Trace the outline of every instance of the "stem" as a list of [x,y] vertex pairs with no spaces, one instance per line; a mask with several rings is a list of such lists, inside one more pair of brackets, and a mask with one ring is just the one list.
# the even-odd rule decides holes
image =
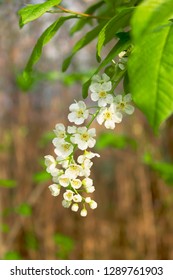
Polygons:
[[56,7],[58,8],[63,12],[72,14],[77,15],[83,17],[91,18],[100,19],[110,19],[110,17],[106,17],[96,16],[93,15],[80,12],[71,10],[63,7],[59,5]]
[[100,110],[100,107],[93,115],[89,123],[87,123],[89,124],[85,126],[87,127],[88,129],[98,114]]

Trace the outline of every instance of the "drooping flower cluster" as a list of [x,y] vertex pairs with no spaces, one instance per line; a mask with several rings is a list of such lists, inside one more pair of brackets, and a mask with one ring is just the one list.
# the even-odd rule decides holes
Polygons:
[[[64,191],[63,196],[62,205],[66,208],[71,207],[71,210],[77,212],[79,208],[79,204],[82,203],[82,208],[79,214],[84,217],[87,213],[86,204],[92,209],[97,208],[97,204],[88,194],[94,193],[95,189],[93,185],[93,180],[89,177],[91,172],[91,168],[93,164],[92,158],[99,157],[99,154],[86,150],[95,146],[96,141],[94,138],[96,134],[95,128],[90,128],[90,129],[85,126],[78,127],[76,126],[69,126],[66,128],[61,122],[55,126],[54,132],[56,137],[54,138],[52,142],[55,148],[54,151],[56,155],[56,158],[50,155],[45,156],[45,164],[47,168],[46,171],[51,174],[52,178],[53,184],[49,186],[50,191],[53,196],[58,196],[62,190]],[[79,101],[69,106],[71,113],[69,113],[68,118],[70,121],[78,124],[82,124],[85,119],[87,114],[87,110],[83,101]],[[77,148],[83,153],[75,159],[74,155]]]
[[[97,103],[96,112],[91,114],[84,101],[76,101],[69,106],[68,121],[76,125],[66,127],[61,123],[56,124],[54,131],[55,137],[52,142],[54,146],[55,158],[50,155],[46,155],[45,158],[46,171],[51,174],[53,183],[49,186],[52,196],[58,196],[62,190],[63,192],[63,198],[62,203],[63,207],[68,208],[70,207],[72,211],[77,212],[80,208],[80,215],[84,217],[87,215],[87,205],[92,209],[97,208],[97,204],[89,195],[95,191],[93,181],[90,177],[91,172],[91,168],[93,164],[92,159],[95,157],[100,157],[99,154],[91,152],[89,149],[94,147],[96,143],[96,132],[95,128],[89,128],[95,118],[100,125],[104,124],[107,129],[114,129],[116,124],[122,122],[124,112],[125,113],[131,115],[134,111],[134,107],[128,103],[131,101],[131,95],[115,95],[112,88],[112,82],[109,77],[105,73],[101,75],[94,75],[91,83],[89,89],[91,92],[91,100]],[[86,125],[83,125],[90,116],[91,118]],[[81,154],[76,156],[76,152],[79,152],[80,150]]]

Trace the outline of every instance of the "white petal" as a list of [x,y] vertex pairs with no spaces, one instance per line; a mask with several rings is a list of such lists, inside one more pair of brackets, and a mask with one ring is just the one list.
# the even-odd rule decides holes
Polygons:
[[111,104],[113,101],[113,96],[111,94],[107,94],[106,98],[106,102],[109,104]]
[[114,129],[115,127],[115,123],[111,120],[106,120],[104,125],[106,125],[104,126],[108,129]]
[[92,93],[91,94],[91,100],[94,101],[98,101],[99,97],[98,93],[94,92]]
[[110,79],[110,77],[105,73],[102,74],[102,79],[106,82],[108,82]]
[[114,99],[115,103],[119,103],[122,102],[122,95],[117,95]]
[[113,117],[113,121],[117,123],[120,123],[122,120],[122,114],[120,112],[116,112]]
[[125,107],[125,112],[130,115],[133,114],[134,110],[134,107],[131,105],[127,104]]
[[71,122],[75,122],[76,118],[76,113],[74,112],[72,112],[68,114],[68,120]]
[[102,98],[101,97],[98,101],[98,106],[101,107],[105,107],[107,104],[105,97],[104,99]]
[[128,94],[124,96],[124,101],[126,102],[130,102],[132,99],[131,94]]
[[101,79],[100,75],[97,74],[93,76],[92,79],[93,82],[100,82],[101,80]]
[[79,107],[77,103],[74,103],[70,105],[69,108],[70,111],[74,111],[78,110]]
[[100,92],[102,88],[101,84],[96,83],[92,83],[94,84],[91,84],[89,88],[91,92]]
[[88,134],[92,137],[95,137],[96,135],[96,129],[94,128],[92,128],[88,130]]
[[77,128],[76,126],[68,126],[67,128],[67,132],[70,134],[72,134],[76,132]]
[[102,90],[108,92],[106,91],[110,91],[112,88],[112,84],[110,80],[109,82],[103,83],[102,86]]

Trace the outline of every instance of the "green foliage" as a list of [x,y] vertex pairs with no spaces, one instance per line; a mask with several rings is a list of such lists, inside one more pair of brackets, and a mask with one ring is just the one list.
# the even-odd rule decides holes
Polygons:
[[17,186],[17,182],[15,180],[7,179],[0,179],[0,187],[7,188],[13,188]]
[[62,234],[56,233],[54,236],[54,241],[57,246],[58,251],[57,252],[57,257],[60,259],[69,259],[69,255],[72,251],[74,248],[74,240],[71,238],[67,236]]
[[[82,18],[78,19],[78,20],[75,25],[71,28],[70,33],[72,35],[76,32],[81,30],[84,26],[86,24],[90,22],[91,20],[90,16],[89,18],[85,19],[86,18]],[[88,14],[91,15],[99,8],[104,4],[104,1],[99,1],[99,2],[94,4],[84,11],[84,14]]]
[[8,233],[10,230],[9,226],[6,224],[4,223],[0,225],[0,231],[4,233]]
[[69,66],[74,55],[80,50],[88,44],[97,37],[98,34],[101,29],[102,29],[103,25],[104,24],[100,24],[98,25],[93,29],[85,34],[75,45],[72,49],[71,55],[64,60],[62,68],[63,71],[66,71]]
[[[106,71],[114,78],[114,89],[122,80],[125,93],[131,92],[135,104],[145,115],[154,132],[158,132],[160,125],[173,113],[173,84],[171,78],[173,75],[173,56],[172,52],[173,38],[173,28],[172,21],[173,15],[172,4],[172,0],[164,0],[160,1],[152,0],[136,0],[128,1],[124,0],[112,1],[106,0],[92,3],[84,13],[72,11],[65,9],[65,12],[70,14],[70,16],[64,17],[60,17],[43,32],[35,46],[23,73],[18,79],[18,83],[24,90],[28,90],[34,82],[33,71],[33,66],[37,63],[41,56],[43,46],[49,42],[66,20],[76,17],[76,22],[70,30],[71,35],[80,30],[89,23],[91,28],[73,47],[70,55],[64,61],[62,67],[63,71],[67,70],[75,54],[94,40],[97,39],[96,57],[99,63],[96,70],[92,73],[88,80],[83,81],[83,97],[87,98],[88,90],[92,76],[100,71]],[[58,10],[58,6],[55,8],[61,1],[53,1],[49,0],[41,4],[29,5],[19,11],[18,13],[20,17],[19,22],[21,27],[25,24],[36,19],[54,7],[54,12],[63,12],[63,9]],[[116,58],[119,52],[130,49],[128,56],[128,74],[126,70],[117,72]],[[108,42],[115,40],[113,47],[109,47],[108,54],[104,57],[101,56],[102,50],[104,46],[108,46]],[[115,65],[111,63],[115,60]]]
[[27,232],[25,236],[25,244],[26,248],[34,250],[34,251],[38,249],[39,245],[38,247],[38,242],[36,237],[34,233],[32,232]]
[[116,33],[123,28],[128,25],[130,19],[133,11],[133,8],[128,8],[122,10],[110,20],[106,23],[100,32],[98,36],[97,52],[97,56],[101,59],[101,51],[104,45],[106,45],[111,39],[115,38]]
[[28,5],[20,10],[19,9],[18,15],[20,16],[19,25],[21,28],[26,24],[40,17],[45,13],[50,10],[53,6],[57,5],[63,0],[49,0],[45,2],[40,4],[33,4]]
[[173,186],[173,163],[169,163],[160,161],[156,161],[152,158],[151,154],[147,153],[144,156],[144,163],[150,167],[153,170],[164,180],[167,185],[172,186]]
[[50,173],[49,175],[46,171],[42,171],[42,172],[35,173],[33,176],[33,182],[38,183],[45,182],[51,179]]
[[10,251],[6,252],[3,259],[6,260],[21,260],[22,258],[19,252],[13,251]]
[[25,87],[22,85],[26,85],[26,91],[28,87],[30,87],[33,82],[32,71],[34,64],[36,64],[40,57],[42,53],[43,46],[47,44],[52,38],[56,33],[61,26],[62,26],[64,22],[75,17],[76,16],[70,16],[68,17],[61,17],[59,18],[45,30],[38,40],[36,44],[28,61],[24,71],[18,78],[19,83],[20,81],[21,88],[22,86],[25,91]]
[[144,113],[155,132],[157,132],[160,124],[172,114],[173,108],[173,85],[172,81],[173,71],[173,55],[172,51],[173,39],[173,27],[171,23],[169,25],[169,20],[173,15],[172,4],[172,0],[157,1],[153,0],[146,0],[137,8],[133,16],[132,23],[132,37],[135,47],[133,52],[129,59],[128,70],[131,91],[133,95],[133,99],[136,104]]
[[15,210],[17,214],[21,215],[22,216],[31,216],[32,212],[32,210],[31,206],[27,203],[23,203],[21,204],[18,206],[17,206]]
[[97,150],[98,149],[102,149],[110,147],[118,149],[124,149],[128,147],[133,148],[131,149],[136,149],[137,145],[136,141],[133,139],[125,135],[117,135],[113,133],[109,132],[110,133],[101,133],[98,137],[96,145]]
[[[130,40],[129,32],[122,32],[120,38],[119,35],[121,34],[116,34],[117,37],[119,37],[119,40],[107,55],[102,61],[99,65],[95,72],[91,75],[89,79],[83,84],[82,94],[83,98],[86,98],[88,95],[88,89],[90,85],[91,81],[93,75],[98,73],[101,69],[107,66],[119,53],[125,49],[128,49],[130,45],[131,41]],[[115,80],[114,78],[114,83],[115,81],[118,86],[118,84],[123,77],[124,73],[123,71],[120,71],[119,67],[116,66],[116,64],[113,64],[112,75],[116,76]],[[110,76],[110,73],[107,74]]]

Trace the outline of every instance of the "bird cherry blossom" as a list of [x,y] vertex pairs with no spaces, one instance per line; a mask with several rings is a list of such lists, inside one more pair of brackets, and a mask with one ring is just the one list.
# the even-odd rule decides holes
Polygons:
[[97,120],[100,125],[104,123],[105,127],[108,129],[114,129],[115,127],[115,123],[120,123],[122,120],[122,114],[120,112],[116,111],[114,104],[111,104],[110,107],[102,108],[101,109],[97,117]]
[[89,114],[89,112],[86,108],[86,104],[82,101],[81,101],[74,103],[70,105],[69,110],[72,112],[68,114],[68,119],[70,122],[74,122],[76,125],[80,125],[80,124],[84,123],[84,121],[88,118]]
[[123,112],[124,112],[129,115],[133,114],[134,110],[134,107],[128,103],[131,102],[132,99],[131,94],[128,94],[124,96],[120,95],[117,95],[114,100],[114,104],[115,104],[117,110]]
[[[112,90],[114,81],[107,75],[104,73],[101,75],[94,75],[91,84],[89,88],[91,92],[91,101],[98,101],[98,105],[90,108],[96,108],[95,113],[91,113],[84,101],[76,101],[69,106],[68,121],[75,124],[67,127],[62,123],[56,123],[54,131],[55,136],[52,142],[56,156],[55,158],[51,155],[47,155],[44,157],[45,161],[46,170],[52,177],[52,184],[48,187],[53,197],[58,196],[63,192],[62,206],[65,208],[69,208],[74,212],[79,212],[81,217],[86,217],[88,213],[87,208],[93,209],[97,209],[97,202],[92,198],[95,188],[93,181],[90,177],[93,164],[93,158],[101,156],[97,153],[93,153],[90,149],[95,147],[96,141],[96,129],[91,126],[95,118],[100,125],[104,124],[107,129],[114,129],[116,124],[120,123],[122,121],[123,113],[132,114],[134,110],[133,106],[128,103],[132,101],[131,94],[123,95],[115,95]],[[89,122],[85,125],[81,126],[85,121]],[[124,57],[124,52],[120,56]]]

